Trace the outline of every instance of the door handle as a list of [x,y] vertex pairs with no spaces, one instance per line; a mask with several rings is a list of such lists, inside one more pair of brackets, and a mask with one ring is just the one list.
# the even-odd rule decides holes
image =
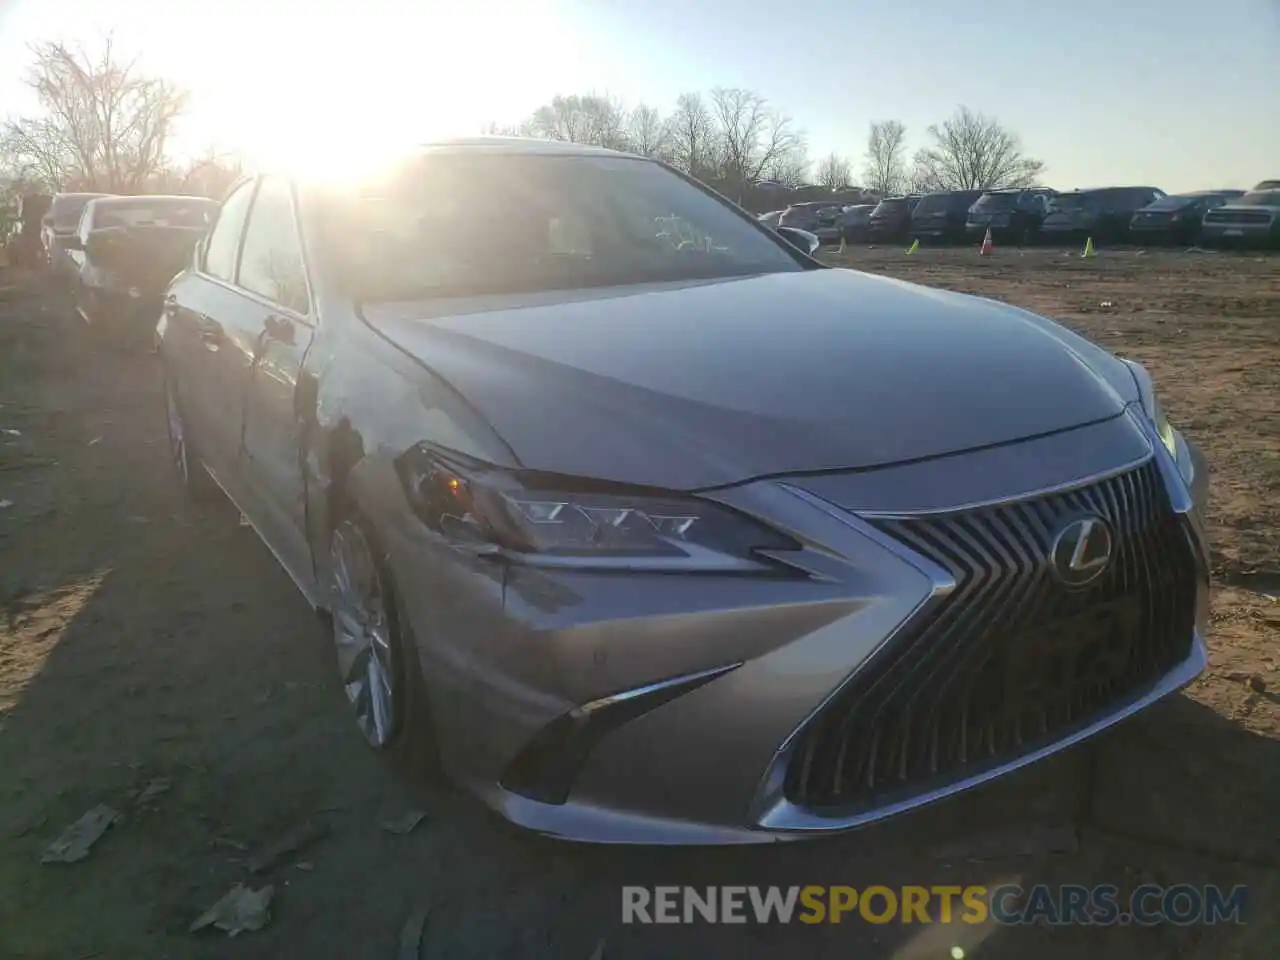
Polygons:
[[268,314],[264,321],[264,330],[268,337],[286,345],[291,345],[295,342],[294,325],[288,318],[274,314]]

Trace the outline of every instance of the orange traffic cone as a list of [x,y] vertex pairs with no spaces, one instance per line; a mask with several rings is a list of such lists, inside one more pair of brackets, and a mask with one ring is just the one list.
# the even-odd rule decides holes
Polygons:
[[993,240],[991,230],[989,227],[986,232],[980,248],[980,256],[986,256],[992,253],[993,247]]

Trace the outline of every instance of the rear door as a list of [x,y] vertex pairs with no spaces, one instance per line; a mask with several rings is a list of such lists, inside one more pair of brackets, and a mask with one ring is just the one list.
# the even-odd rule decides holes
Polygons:
[[297,402],[298,383],[302,364],[313,337],[315,317],[293,189],[286,177],[264,177],[249,216],[240,263],[239,284],[256,328],[256,352],[245,403],[244,472],[250,495],[245,508],[258,531],[306,595],[312,595],[313,569],[306,527],[304,471],[302,461],[302,429]]
[[165,349],[175,371],[175,385],[192,438],[202,457],[217,479],[238,501],[241,497],[239,465],[242,434],[244,399],[257,343],[260,322],[252,303],[235,288],[246,219],[257,187],[257,179],[247,179],[233,189],[215,220],[194,270],[184,273],[171,284],[164,308],[166,316]]

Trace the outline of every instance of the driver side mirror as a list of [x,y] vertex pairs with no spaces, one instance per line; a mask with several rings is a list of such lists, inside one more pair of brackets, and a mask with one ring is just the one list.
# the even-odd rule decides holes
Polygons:
[[804,230],[794,227],[780,226],[775,228],[776,232],[803,253],[809,256],[815,255],[819,248],[821,242],[816,235]]

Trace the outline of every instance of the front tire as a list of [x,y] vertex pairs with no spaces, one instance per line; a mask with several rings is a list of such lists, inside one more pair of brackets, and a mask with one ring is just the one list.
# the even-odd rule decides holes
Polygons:
[[425,684],[411,627],[386,560],[368,523],[361,519],[340,519],[330,536],[330,616],[341,681],[359,731],[369,746],[396,772],[415,786],[428,786],[440,780],[441,769]]

